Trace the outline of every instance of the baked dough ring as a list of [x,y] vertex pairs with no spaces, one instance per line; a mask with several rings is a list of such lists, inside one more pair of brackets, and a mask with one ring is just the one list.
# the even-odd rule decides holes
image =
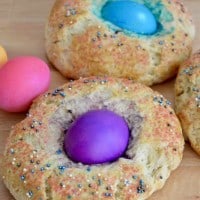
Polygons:
[[[156,92],[145,86],[140,84],[136,84],[131,81],[119,79],[91,77],[68,83],[51,92],[40,97],[34,102],[26,119],[14,127],[7,142],[4,155],[1,159],[1,171],[6,185],[17,200],[23,200],[27,199],[42,200],[51,199],[55,200],[78,199],[85,200],[108,199],[123,200],[127,199],[138,200],[142,200],[147,198],[155,191],[161,188],[170,174],[179,164],[182,158],[184,142],[180,125],[178,120],[168,101]],[[63,142],[64,132],[74,119],[78,116],[92,109],[102,109],[100,108],[108,109],[117,113],[124,117],[128,124],[131,131],[131,135],[128,148],[127,147],[126,156],[121,158],[114,162],[100,165],[84,165],[75,163],[70,160],[63,151]]]
[[191,144],[192,148],[200,155],[200,51],[198,51],[189,59],[181,65],[176,81],[175,86],[175,100],[176,112],[178,116],[179,117],[183,128],[183,132],[187,141],[188,138]]
[[107,0],[72,0],[57,0],[51,11],[46,28],[46,51],[49,59],[58,70],[66,77],[74,79],[96,75],[100,76],[104,75],[117,77],[130,78],[142,83],[149,85],[162,82],[171,77],[177,72],[177,68],[183,61],[189,57],[191,50],[192,41],[194,37],[194,27],[190,16],[184,6],[177,0],[133,0],[136,2],[144,3],[157,17],[161,28],[156,34],[149,36],[143,36],[128,32],[117,27],[110,23],[103,20],[100,16],[100,10]]

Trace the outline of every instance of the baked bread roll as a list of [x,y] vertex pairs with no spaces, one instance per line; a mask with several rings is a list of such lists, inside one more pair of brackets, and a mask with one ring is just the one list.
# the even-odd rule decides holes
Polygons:
[[199,51],[192,55],[190,59],[189,59],[181,65],[176,81],[175,86],[175,104],[176,112],[178,116],[180,119],[185,137],[190,142],[193,149],[200,155],[200,51]]
[[[151,85],[162,82],[175,75],[180,64],[189,57],[195,32],[191,17],[182,3],[178,0],[133,0],[139,4],[143,5],[152,13],[155,18],[157,25],[156,33],[150,34],[141,34],[121,28],[103,18],[101,13],[104,6],[111,1],[105,0],[98,0],[94,1],[90,0],[76,0],[72,1],[68,0],[56,0],[49,16],[46,28],[46,50],[48,58],[57,69],[66,77],[72,79],[77,79],[81,77],[87,77],[96,75],[100,76],[104,75],[125,78],[129,78],[147,85]],[[148,20],[144,27],[149,25]]]
[[[158,93],[143,85],[126,80],[121,79],[92,77],[82,79],[72,82],[66,84],[37,98],[33,104],[26,118],[15,126],[13,128],[7,142],[4,154],[1,158],[1,173],[4,179],[4,182],[10,191],[17,200],[37,199],[52,199],[56,200],[77,199],[85,200],[100,199],[126,200],[124,199],[141,200],[146,199],[155,191],[163,187],[172,170],[178,167],[181,161],[183,153],[184,141],[180,124],[168,101]],[[74,162],[64,153],[63,146],[63,142],[64,132],[77,117],[86,112],[95,109],[106,109],[115,112],[123,117],[126,121],[129,127],[130,133],[129,143],[124,155],[114,162],[91,165],[86,165]]]

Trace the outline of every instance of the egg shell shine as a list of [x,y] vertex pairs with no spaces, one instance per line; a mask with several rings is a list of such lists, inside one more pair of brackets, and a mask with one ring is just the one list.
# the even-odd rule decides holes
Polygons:
[[27,111],[32,102],[34,98],[46,91],[49,87],[50,83],[50,71],[48,66],[45,62],[40,59],[36,57],[28,56],[23,56],[21,57],[17,57],[7,62],[0,70],[0,109],[10,112],[20,112]]

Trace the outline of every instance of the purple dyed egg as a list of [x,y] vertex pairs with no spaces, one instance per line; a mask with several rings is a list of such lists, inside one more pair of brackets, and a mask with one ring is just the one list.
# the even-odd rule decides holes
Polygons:
[[66,153],[72,160],[76,162],[80,162],[84,164],[98,164],[107,162],[111,162],[117,160],[125,151],[127,147],[129,138],[129,130],[128,126],[126,122],[122,117],[115,113],[111,111],[107,110],[94,110],[86,113],[80,116],[71,126],[66,133],[64,141],[64,146]]

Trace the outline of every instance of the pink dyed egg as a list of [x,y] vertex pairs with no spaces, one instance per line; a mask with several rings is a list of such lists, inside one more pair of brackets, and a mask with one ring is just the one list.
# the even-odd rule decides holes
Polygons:
[[20,112],[27,111],[32,102],[34,98],[43,93],[49,88],[50,82],[50,71],[48,66],[45,62],[38,58],[29,56],[22,57],[17,57],[7,62],[0,70],[0,109],[10,112]]

